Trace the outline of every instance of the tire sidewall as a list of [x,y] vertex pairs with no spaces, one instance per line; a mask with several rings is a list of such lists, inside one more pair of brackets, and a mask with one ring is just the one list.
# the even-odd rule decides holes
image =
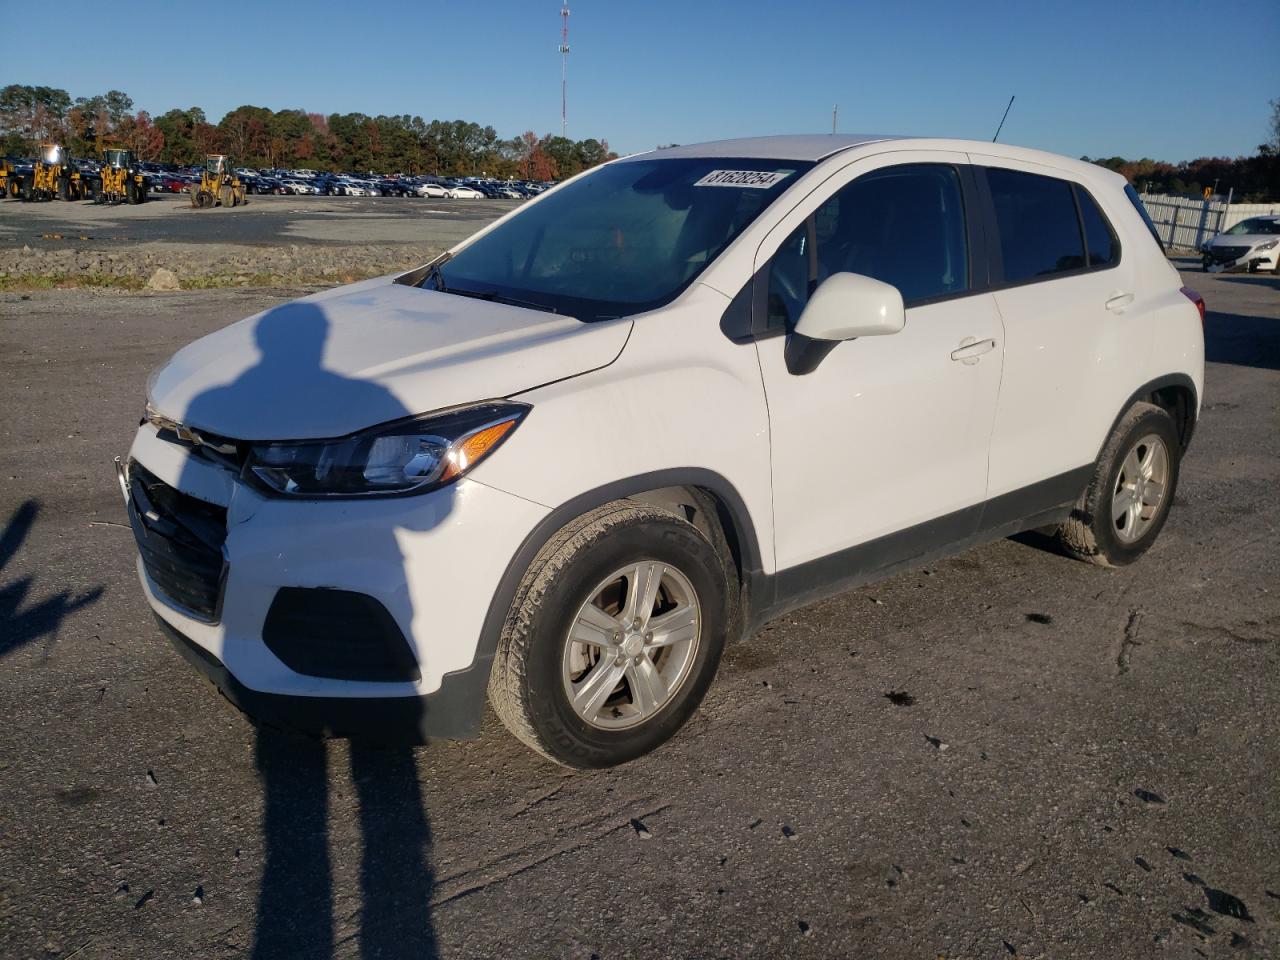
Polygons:
[[[1173,420],[1163,409],[1155,408],[1144,413],[1132,422],[1112,451],[1110,461],[1106,466],[1104,487],[1096,491],[1097,502],[1090,507],[1094,517],[1093,532],[1102,553],[1110,562],[1118,566],[1133,562],[1149,549],[1161,531],[1168,517],[1176,492],[1179,477],[1181,446]],[[1157,516],[1142,536],[1134,542],[1124,542],[1117,536],[1112,519],[1112,500],[1125,457],[1139,439],[1148,434],[1156,434],[1165,444],[1169,462],[1169,476]]]
[[[611,528],[579,550],[542,593],[539,612],[530,622],[527,689],[529,716],[548,750],[565,762],[581,767],[609,767],[647,753],[672,737],[698,707],[716,671],[723,647],[727,623],[727,596],[721,564],[711,544],[694,526],[677,520],[646,518]],[[561,672],[564,646],[572,620],[604,576],[631,563],[649,559],[671,564],[689,579],[700,604],[701,632],[695,659],[680,691],[653,717],[634,728],[618,731],[602,730],[586,723],[574,710],[565,692]]]

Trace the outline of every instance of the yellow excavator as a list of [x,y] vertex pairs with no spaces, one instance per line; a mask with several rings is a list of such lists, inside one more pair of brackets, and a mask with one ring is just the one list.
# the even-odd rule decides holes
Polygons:
[[226,155],[207,155],[200,181],[191,185],[191,203],[194,208],[204,208],[217,206],[232,207],[245,203],[245,187],[232,170]]
[[23,200],[79,200],[92,196],[92,186],[71,164],[64,148],[60,144],[46,143],[40,145],[40,155],[34,165],[31,173],[17,178],[16,191],[10,186],[11,195],[14,191]]
[[146,199],[148,185],[145,175],[137,165],[132,151],[125,149],[105,149],[103,153],[103,161],[100,172],[101,184],[94,198],[97,203],[121,203],[140,204]]

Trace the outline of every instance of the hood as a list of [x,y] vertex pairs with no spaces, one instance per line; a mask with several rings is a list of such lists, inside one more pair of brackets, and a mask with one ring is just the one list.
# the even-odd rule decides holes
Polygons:
[[1251,248],[1262,243],[1280,240],[1280,235],[1272,234],[1244,234],[1234,235],[1220,234],[1210,241],[1210,247],[1225,247],[1238,246]]
[[285,304],[234,324],[184,347],[152,377],[148,398],[153,409],[171,420],[238,440],[286,440],[337,437],[387,422],[448,407],[507,396],[608,365],[619,356],[632,328],[630,319],[587,324],[569,317],[406,286],[383,278],[340,288]]

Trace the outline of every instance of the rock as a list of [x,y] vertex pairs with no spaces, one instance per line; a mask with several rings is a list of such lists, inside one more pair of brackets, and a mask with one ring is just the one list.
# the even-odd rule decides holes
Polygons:
[[181,285],[176,274],[167,268],[161,267],[155,270],[146,284],[146,289],[154,291],[169,292],[181,290]]

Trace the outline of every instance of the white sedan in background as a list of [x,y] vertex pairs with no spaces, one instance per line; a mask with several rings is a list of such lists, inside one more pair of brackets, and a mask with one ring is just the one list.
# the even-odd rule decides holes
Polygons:
[[316,195],[320,192],[315,185],[299,179],[285,179],[281,184],[294,194],[299,195]]
[[1244,269],[1251,273],[1264,270],[1280,273],[1280,216],[1273,215],[1249,218],[1238,223],[1212,239],[1202,247],[1202,265],[1207,272],[1221,272]]
[[456,199],[484,199],[484,194],[474,188],[464,185],[459,185],[448,190],[446,194],[448,197]]

